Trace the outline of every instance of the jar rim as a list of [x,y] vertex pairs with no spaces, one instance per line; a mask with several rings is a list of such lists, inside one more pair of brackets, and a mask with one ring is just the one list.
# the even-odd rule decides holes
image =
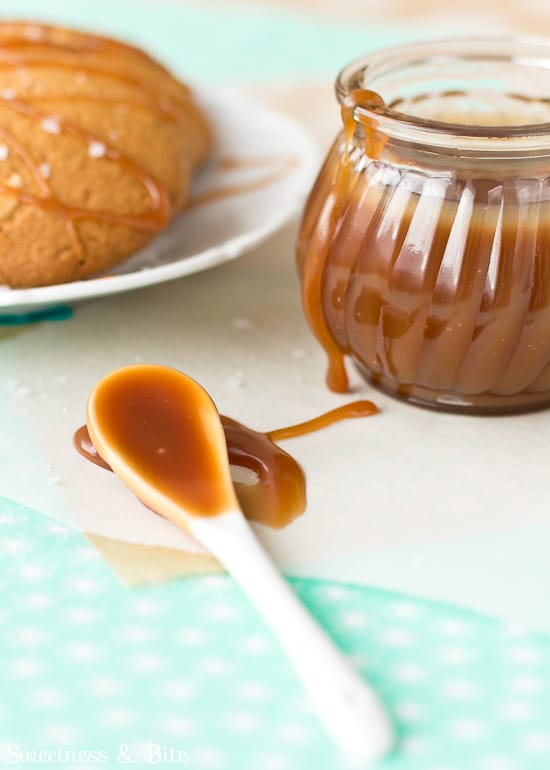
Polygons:
[[[381,75],[402,70],[420,63],[437,65],[479,60],[495,63],[501,61],[528,67],[538,67],[550,71],[550,38],[530,36],[525,37],[507,36],[472,36],[468,37],[453,37],[382,48],[352,61],[339,72],[335,82],[336,97],[341,105],[352,91],[359,89],[370,89],[370,82]],[[486,125],[452,122],[406,114],[385,104],[381,106],[374,103],[370,104],[358,103],[352,113],[357,124],[374,126],[387,136],[413,143],[438,147],[452,146],[456,149],[495,151],[550,154],[550,121],[507,125]]]

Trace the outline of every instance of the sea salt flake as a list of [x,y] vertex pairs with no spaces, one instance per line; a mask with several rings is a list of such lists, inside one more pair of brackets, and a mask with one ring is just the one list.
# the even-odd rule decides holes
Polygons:
[[99,141],[92,141],[88,147],[88,153],[90,157],[95,158],[103,158],[106,154],[106,145]]
[[44,131],[51,134],[55,135],[60,133],[61,129],[60,123],[56,118],[52,117],[46,117],[41,122],[41,126]]
[[44,28],[40,26],[36,25],[27,25],[24,30],[24,36],[29,40],[37,41],[44,37]]
[[12,88],[5,88],[0,91],[0,97],[3,99],[7,100],[11,100],[15,99],[17,95],[15,90]]
[[4,144],[0,144],[0,161],[4,161],[8,158],[9,154],[9,150],[8,146]]
[[256,325],[251,319],[244,317],[237,317],[232,320],[232,327],[237,331],[254,329]]
[[225,386],[230,389],[236,389],[240,388],[244,386],[244,379],[243,374],[240,370],[231,375],[225,382]]
[[10,186],[14,188],[18,189],[22,188],[23,184],[23,180],[20,174],[14,173],[9,177],[7,181]]
[[32,389],[29,385],[25,383],[21,383],[16,387],[16,391],[17,395],[25,397],[26,396],[30,396],[32,393]]
[[51,165],[45,162],[40,164],[39,169],[41,176],[45,179],[49,179],[51,175]]

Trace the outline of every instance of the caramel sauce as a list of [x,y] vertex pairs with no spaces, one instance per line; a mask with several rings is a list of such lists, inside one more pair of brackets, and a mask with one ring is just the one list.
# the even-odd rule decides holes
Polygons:
[[337,422],[347,419],[371,416],[379,412],[375,404],[370,401],[364,400],[358,400],[329,411],[307,421],[270,431],[265,434],[270,441],[274,442],[309,434],[329,426]]
[[[351,92],[342,107],[343,129],[329,154],[307,202],[298,243],[298,263],[302,280],[302,298],[307,321],[328,355],[327,385],[337,392],[349,388],[343,356],[351,356],[367,379],[393,394],[422,403],[472,411],[508,411],[548,404],[550,396],[550,202],[547,158],[517,159],[462,157],[393,140],[386,144],[376,136],[376,113],[384,103],[370,92]],[[353,113],[357,105],[367,105],[373,117]]]
[[[237,480],[233,482],[239,503],[247,518],[276,529],[284,527],[304,512],[306,505],[306,485],[303,470],[293,457],[277,446],[274,442],[307,434],[346,419],[369,416],[377,413],[377,407],[370,401],[357,401],[345,405],[305,422],[264,433],[256,431],[226,416],[220,416],[225,436],[230,466],[238,468],[245,468],[256,476],[256,483],[247,483]],[[89,461],[107,470],[111,470],[110,466],[96,451],[86,426],[82,426],[75,432],[73,442],[78,452]],[[171,440],[178,440],[175,432]]]
[[[347,392],[349,384],[344,362],[344,352],[334,337],[325,319],[321,298],[323,276],[331,245],[344,207],[351,193],[355,177],[351,172],[350,155],[355,128],[355,108],[361,104],[384,106],[379,94],[366,90],[357,90],[348,95],[343,102],[341,111],[344,128],[342,139],[337,139],[337,145],[341,147],[341,160],[335,173],[332,163],[330,171],[325,164],[307,202],[299,241],[299,258],[302,271],[302,299],[306,317],[313,332],[325,350],[328,358],[327,385],[334,392]],[[366,124],[365,143],[369,154],[379,152],[380,148],[373,141],[375,134],[373,127]],[[307,260],[300,257],[307,253]]]
[[94,388],[88,402],[87,423],[92,440],[104,458],[123,478],[130,477],[140,481],[144,489],[149,489],[192,515],[206,517],[219,515],[230,507],[234,497],[225,459],[220,451],[219,438],[221,431],[214,405],[206,392],[195,381],[172,368],[152,365],[137,365],[117,370],[106,377]]

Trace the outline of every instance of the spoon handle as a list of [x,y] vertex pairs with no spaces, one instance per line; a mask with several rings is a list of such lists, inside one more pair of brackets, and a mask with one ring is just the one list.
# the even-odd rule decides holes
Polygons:
[[282,577],[256,538],[240,511],[229,511],[217,517],[187,519],[186,526],[224,566],[244,591],[271,628],[286,653],[309,696],[313,706],[327,731],[341,748],[353,758],[362,761],[373,761],[385,755],[391,749],[394,739],[393,729],[377,695],[352,667],[342,654],[296,597],[289,585]]

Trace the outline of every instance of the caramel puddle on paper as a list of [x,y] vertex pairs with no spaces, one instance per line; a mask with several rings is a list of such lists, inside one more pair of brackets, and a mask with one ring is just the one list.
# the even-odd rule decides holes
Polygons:
[[[304,512],[306,505],[305,476],[300,466],[293,457],[279,447],[275,442],[311,433],[343,420],[374,415],[378,410],[371,401],[357,401],[346,404],[305,422],[264,433],[253,430],[234,420],[222,415],[221,420],[225,435],[229,460],[232,469],[233,481],[239,502],[247,518],[275,529],[283,528]],[[74,434],[73,443],[78,452],[89,461],[107,470],[112,470],[96,451],[86,426],[82,426]],[[244,481],[241,476],[243,472],[249,476]]]

